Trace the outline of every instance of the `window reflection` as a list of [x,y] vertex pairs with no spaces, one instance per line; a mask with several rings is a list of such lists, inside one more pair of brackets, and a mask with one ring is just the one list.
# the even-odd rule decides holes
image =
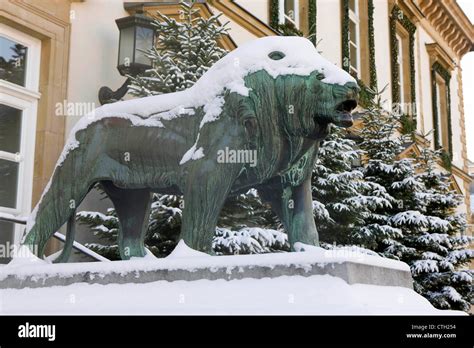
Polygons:
[[24,46],[5,37],[0,36],[0,79],[2,79],[14,83],[18,85],[25,86],[26,68],[27,47]]

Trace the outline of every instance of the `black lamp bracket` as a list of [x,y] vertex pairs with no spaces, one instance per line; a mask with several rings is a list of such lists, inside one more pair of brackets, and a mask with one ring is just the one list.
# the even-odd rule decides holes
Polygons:
[[128,91],[130,83],[130,78],[127,78],[123,85],[115,91],[112,90],[108,87],[104,86],[99,89],[98,96],[99,101],[101,105],[112,103],[118,101],[125,96]]

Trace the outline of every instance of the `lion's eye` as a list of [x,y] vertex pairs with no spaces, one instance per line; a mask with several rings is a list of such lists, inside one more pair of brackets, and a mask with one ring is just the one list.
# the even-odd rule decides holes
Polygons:
[[273,60],[280,60],[284,58],[285,56],[285,54],[279,51],[275,51],[271,52],[268,56]]
[[325,75],[321,73],[318,73],[316,77],[318,80],[323,80],[325,77]]

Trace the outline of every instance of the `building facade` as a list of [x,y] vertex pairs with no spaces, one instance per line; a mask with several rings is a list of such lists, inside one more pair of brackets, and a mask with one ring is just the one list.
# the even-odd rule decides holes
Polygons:
[[[277,35],[282,31],[302,34],[310,38],[324,57],[353,74],[363,85],[383,91],[382,96],[389,104],[397,106],[406,117],[404,126],[416,128],[416,141],[406,150],[416,152],[423,146],[443,149],[445,156],[439,165],[451,169],[453,187],[465,197],[461,210],[470,218],[470,178],[467,158],[460,59],[473,48],[474,27],[454,0],[250,0],[223,1],[200,1],[201,15],[208,16],[221,13],[221,22],[229,22],[229,36],[221,45],[230,49],[262,36]],[[68,133],[83,113],[99,105],[98,92],[101,86],[120,87],[125,79],[117,70],[119,32],[114,20],[142,11],[151,15],[158,11],[178,18],[178,1],[70,0],[3,0],[0,4],[0,212],[21,216],[28,215],[39,198],[51,175]],[[0,243],[18,243],[22,232],[22,226],[0,221]],[[88,209],[101,209],[96,197],[89,197],[85,203]],[[71,106],[72,112],[65,112]]]

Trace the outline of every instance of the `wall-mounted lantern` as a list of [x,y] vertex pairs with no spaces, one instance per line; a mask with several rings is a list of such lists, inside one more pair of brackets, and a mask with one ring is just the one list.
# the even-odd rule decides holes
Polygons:
[[151,64],[150,59],[146,56],[146,52],[154,45],[154,28],[152,24],[152,19],[142,14],[136,14],[115,20],[120,31],[119,50],[118,64],[117,68],[122,75],[128,74],[132,75],[136,75],[146,70],[151,68]]
[[[115,20],[120,32],[118,60],[117,69],[122,76],[128,75],[135,76],[151,68],[151,60],[146,56],[146,52],[154,46],[154,28],[152,24],[152,19],[141,13],[136,14]],[[118,90],[114,91],[107,87],[101,87],[98,96],[101,104],[113,102],[121,99],[128,91],[129,80],[128,78]]]

